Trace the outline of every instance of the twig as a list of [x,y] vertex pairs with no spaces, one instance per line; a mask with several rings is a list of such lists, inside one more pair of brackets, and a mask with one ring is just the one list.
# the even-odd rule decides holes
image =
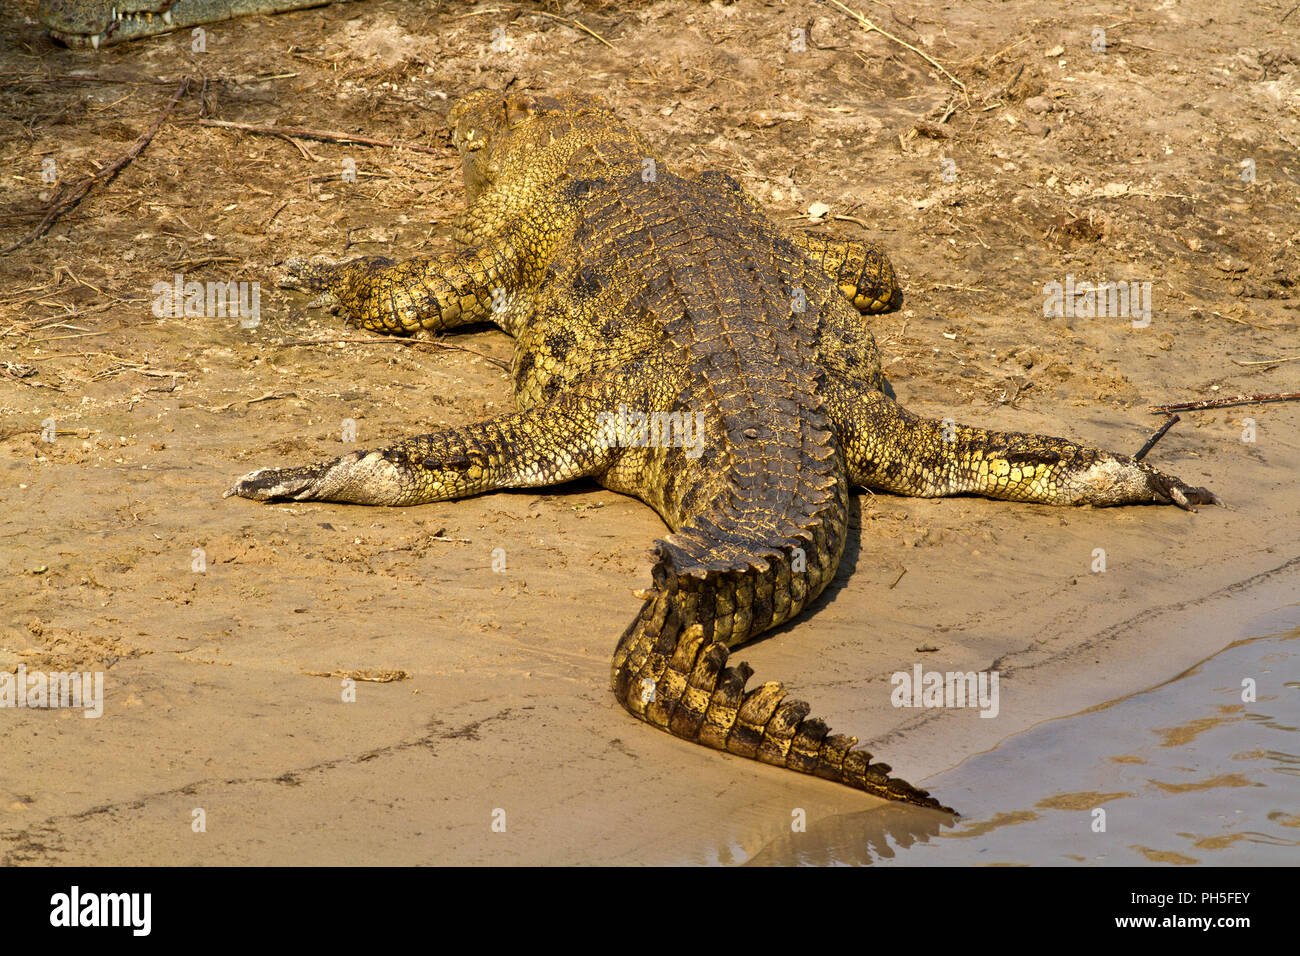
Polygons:
[[1223,407],[1240,404],[1264,403],[1268,402],[1300,400],[1300,392],[1244,395],[1198,401],[1151,406],[1152,411],[1167,412],[1178,410],[1196,410]]
[[42,236],[62,213],[76,206],[89,192],[95,184],[106,184],[145,149],[189,88],[190,78],[186,76],[165,108],[158,116],[149,130],[142,136],[118,159],[108,166],[74,186],[67,195],[51,204],[40,223],[24,237],[0,250],[0,255],[6,254]]
[[385,683],[410,679],[410,674],[404,670],[362,669],[364,670],[339,670],[327,672],[319,671],[306,671],[300,672],[305,676],[349,679],[359,681]]
[[[110,354],[100,351],[92,352],[62,353],[53,353],[37,356],[31,356],[27,359],[32,362],[51,360],[63,358],[73,358],[102,356]],[[117,356],[109,356],[115,358]]]
[[612,50],[616,50],[616,47],[600,35],[583,24],[574,18],[573,24],[583,31],[587,33]]
[[226,404],[218,406],[204,406],[205,410],[213,413],[217,413],[225,411],[239,404],[252,404],[270,400],[276,400],[297,397],[295,393],[291,392],[283,394],[268,393],[256,398],[236,400]]
[[1007,95],[1020,79],[1025,69],[1025,65],[1023,62],[1017,71],[1010,81],[994,94],[992,98],[1000,100],[1003,96]]
[[1239,324],[1259,330],[1268,331],[1273,331],[1273,327],[1250,322],[1233,316],[1220,313],[1212,310],[1211,315]]
[[1012,43],[993,54],[993,56],[988,58],[989,64],[996,64],[1002,55],[1029,39],[1030,38],[1026,36]]
[[1181,54],[1170,51],[1154,48],[1135,43],[1126,39],[1120,38],[1119,39],[1108,41],[1112,44],[1122,44],[1131,48],[1137,49],[1169,56],[1179,56]]
[[901,579],[907,572],[907,568],[905,566],[902,570],[894,580],[888,588],[892,590],[901,580]]
[[22,83],[53,83],[57,81],[65,81],[122,85],[157,85],[171,82],[165,79],[149,80],[126,79],[96,75],[68,74],[22,73],[17,71],[0,73],[0,77],[16,77],[11,81],[2,83],[0,86],[7,87]]
[[290,340],[278,343],[282,346],[303,346],[326,345],[341,343],[360,345],[371,345],[390,344],[411,347],[425,346],[441,349],[462,351],[473,354],[506,371],[510,371],[509,365],[503,361],[494,357],[465,346],[448,343],[438,340],[402,338],[377,338],[371,339],[337,338],[335,339],[312,339]]
[[309,162],[320,162],[319,158],[312,154],[302,142],[285,134],[282,138],[297,148],[303,157]]
[[444,155],[449,151],[444,148],[437,148],[414,144],[377,139],[351,134],[298,127],[288,127],[248,124],[228,121],[201,119],[198,125],[236,130],[280,137],[298,137],[326,142],[347,143],[387,148],[411,150],[436,155]]
[[1137,461],[1141,461],[1146,455],[1173,425],[1180,421],[1180,417],[1174,413],[1162,425],[1147,441],[1137,453],[1132,457]]
[[1300,2],[1294,6],[1284,14],[1279,23],[1283,23],[1298,9],[1300,9]]
[[915,53],[920,56],[936,68],[962,91],[963,95],[967,95],[967,89],[965,85],[934,59],[916,47],[878,27],[871,20],[860,13],[855,12],[836,0],[828,0],[829,3],[838,8],[869,32],[876,32]]
[[100,330],[98,331],[86,331],[73,334],[45,338],[33,339],[32,341],[40,343],[58,341],[68,339],[109,334],[112,330]]
[[1282,357],[1265,360],[1254,360],[1250,361],[1240,360],[1233,360],[1235,364],[1248,367],[1254,366],[1280,364],[1286,362],[1300,360],[1300,355],[1296,356]]
[[182,271],[193,269],[199,266],[209,264],[220,262],[236,262],[241,261],[239,257],[220,255],[214,255],[199,258],[180,260],[172,263],[166,268]]
[[865,229],[871,229],[872,227],[862,220],[853,216],[841,214],[831,215],[831,219],[837,221],[846,221],[855,223]]
[[613,44],[597,33],[587,27],[575,19],[569,19],[541,11],[530,11],[530,15],[545,17],[577,28],[591,36],[606,46],[611,49],[616,49]]

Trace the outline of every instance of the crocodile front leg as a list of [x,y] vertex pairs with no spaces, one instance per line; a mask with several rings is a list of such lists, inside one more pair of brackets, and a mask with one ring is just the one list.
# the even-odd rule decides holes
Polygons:
[[287,274],[278,283],[281,287],[319,293],[312,305],[323,305],[343,313],[348,322],[378,333],[408,335],[420,330],[436,332],[481,321],[491,320],[507,329],[526,308],[521,262],[516,245],[507,242],[434,256],[417,256],[398,263],[384,257],[368,256],[337,263],[309,263],[294,259],[286,261]]
[[1119,505],[1139,503],[1173,504],[1195,512],[1195,505],[1220,503],[1208,489],[1192,486],[1132,458],[1053,437],[1010,432],[998,432],[920,417],[906,410],[879,391],[837,394],[829,404],[844,448],[851,481],[865,487],[918,497],[932,497],[971,493],[997,499],[1064,505]]
[[446,431],[410,438],[380,450],[362,451],[309,466],[258,470],[245,476],[223,494],[259,500],[317,500],[376,505],[405,506],[465,497],[497,489],[547,486],[595,474],[609,465],[615,451],[601,440],[598,404],[583,396],[565,395],[549,404]]

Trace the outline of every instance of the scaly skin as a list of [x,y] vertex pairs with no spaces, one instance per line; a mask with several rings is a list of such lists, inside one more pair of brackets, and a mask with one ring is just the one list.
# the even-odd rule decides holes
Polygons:
[[348,2],[348,0],[40,0],[37,15],[52,37],[70,47],[98,49],[103,46],[254,14],[273,14],[300,9],[325,6],[332,2]]
[[[254,471],[226,492],[258,500],[319,500],[398,505],[453,499],[501,488],[538,487],[586,476],[654,506],[673,532],[658,543],[652,591],[617,645],[611,674],[615,696],[634,716],[688,740],[925,807],[947,809],[829,728],[775,682],[747,690],[748,665],[728,666],[730,649],[799,614],[833,579],[845,543],[849,484],[914,495],[970,494],[1055,504],[1209,503],[1214,497],[1129,458],[1057,439],[955,426],[914,416],[885,396],[876,345],[860,313],[897,308],[902,296],[884,252],[862,241],[785,236],[730,177],[711,172],[689,181],[673,175],[640,137],[592,98],[478,92],[453,107],[449,121],[462,158],[469,204],[455,231],[465,249],[397,264],[373,256],[336,265],[290,263],[285,285],[314,292],[368,330],[406,335],[490,319],[516,338],[512,382],[519,412],[310,466]],[[610,427],[611,417],[628,409],[675,414],[700,426],[695,444],[669,430],[652,443]]]

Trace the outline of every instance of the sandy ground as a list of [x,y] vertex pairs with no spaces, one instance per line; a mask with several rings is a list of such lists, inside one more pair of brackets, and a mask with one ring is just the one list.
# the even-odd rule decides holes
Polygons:
[[[895,392],[917,412],[1005,428],[1056,433],[1132,452],[1160,422],[1150,403],[1296,389],[1300,276],[1300,14],[1280,22],[1290,3],[1161,2],[1148,12],[1110,3],[850,3],[949,72],[821,3],[482,6],[376,0],[213,26],[202,54],[179,34],[82,55],[43,37],[28,1],[0,21],[0,246],[27,234],[57,193],[41,176],[47,158],[67,185],[114,161],[147,129],[185,75],[204,77],[141,156],[38,239],[0,258],[0,669],[103,671],[106,699],[100,720],[67,710],[0,710],[0,860],[8,864],[737,862],[788,831],[796,807],[814,822],[859,811],[864,841],[882,832],[935,833],[946,820],[681,742],[629,719],[607,692],[609,654],[648,580],[649,546],[663,526],[647,507],[589,484],[403,509],[261,505],[219,494],[252,468],[335,456],[348,418],[362,447],[506,409],[508,338],[474,330],[436,347],[290,344],[355,333],[273,284],[286,256],[441,250],[462,190],[441,117],[462,91],[506,83],[597,91],[650,135],[677,170],[728,169],[790,228],[809,228],[808,204],[826,202],[841,233],[874,236],[889,249],[906,286],[905,308],[874,323]],[[1238,637],[1237,624],[1295,593],[1300,582],[1297,404],[1189,411],[1150,455],[1156,466],[1219,492],[1230,508],[1058,509],[983,501],[858,496],[841,574],[812,611],[744,653],[761,679],[780,679],[917,783],[1037,721],[1128,694],[1171,676]],[[1001,714],[891,708],[889,675],[919,663],[936,670],[1000,669]],[[261,282],[261,322],[154,316],[154,282],[186,279]],[[1115,316],[1044,318],[1044,284],[1075,279],[1151,282],[1150,326]],[[254,135],[198,125],[201,107],[211,119],[339,130],[437,148],[433,154]],[[403,678],[342,686],[342,673]],[[553,17],[581,20],[612,47]]]

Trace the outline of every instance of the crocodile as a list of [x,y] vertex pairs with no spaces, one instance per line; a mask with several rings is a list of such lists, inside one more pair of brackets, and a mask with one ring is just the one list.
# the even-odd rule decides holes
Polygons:
[[448,112],[452,138],[460,154],[468,207],[453,224],[454,251],[399,261],[371,255],[340,262],[289,259],[279,280],[372,332],[407,335],[490,321],[513,337],[514,412],[306,466],[254,470],[224,493],[262,501],[325,501],[396,506],[457,499],[501,489],[549,486],[586,477],[650,504],[671,531],[655,545],[652,581],[640,610],[617,642],[610,675],[614,696],[631,715],[688,741],[842,783],[878,796],[953,812],[815,716],[777,681],[747,687],[752,668],[729,660],[733,649],[801,613],[835,576],[845,542],[851,486],[914,496],[974,495],[1061,505],[1175,504],[1189,511],[1218,499],[1131,457],[1056,438],[957,425],[912,414],[887,395],[878,352],[865,316],[899,308],[903,292],[885,251],[863,240],[787,232],[775,225],[732,177],[714,170],[683,178],[599,99],[579,94],[476,91]]
[[68,47],[98,49],[103,46],[254,14],[273,14],[328,5],[332,2],[349,2],[349,0],[39,0],[38,17],[52,37]]

